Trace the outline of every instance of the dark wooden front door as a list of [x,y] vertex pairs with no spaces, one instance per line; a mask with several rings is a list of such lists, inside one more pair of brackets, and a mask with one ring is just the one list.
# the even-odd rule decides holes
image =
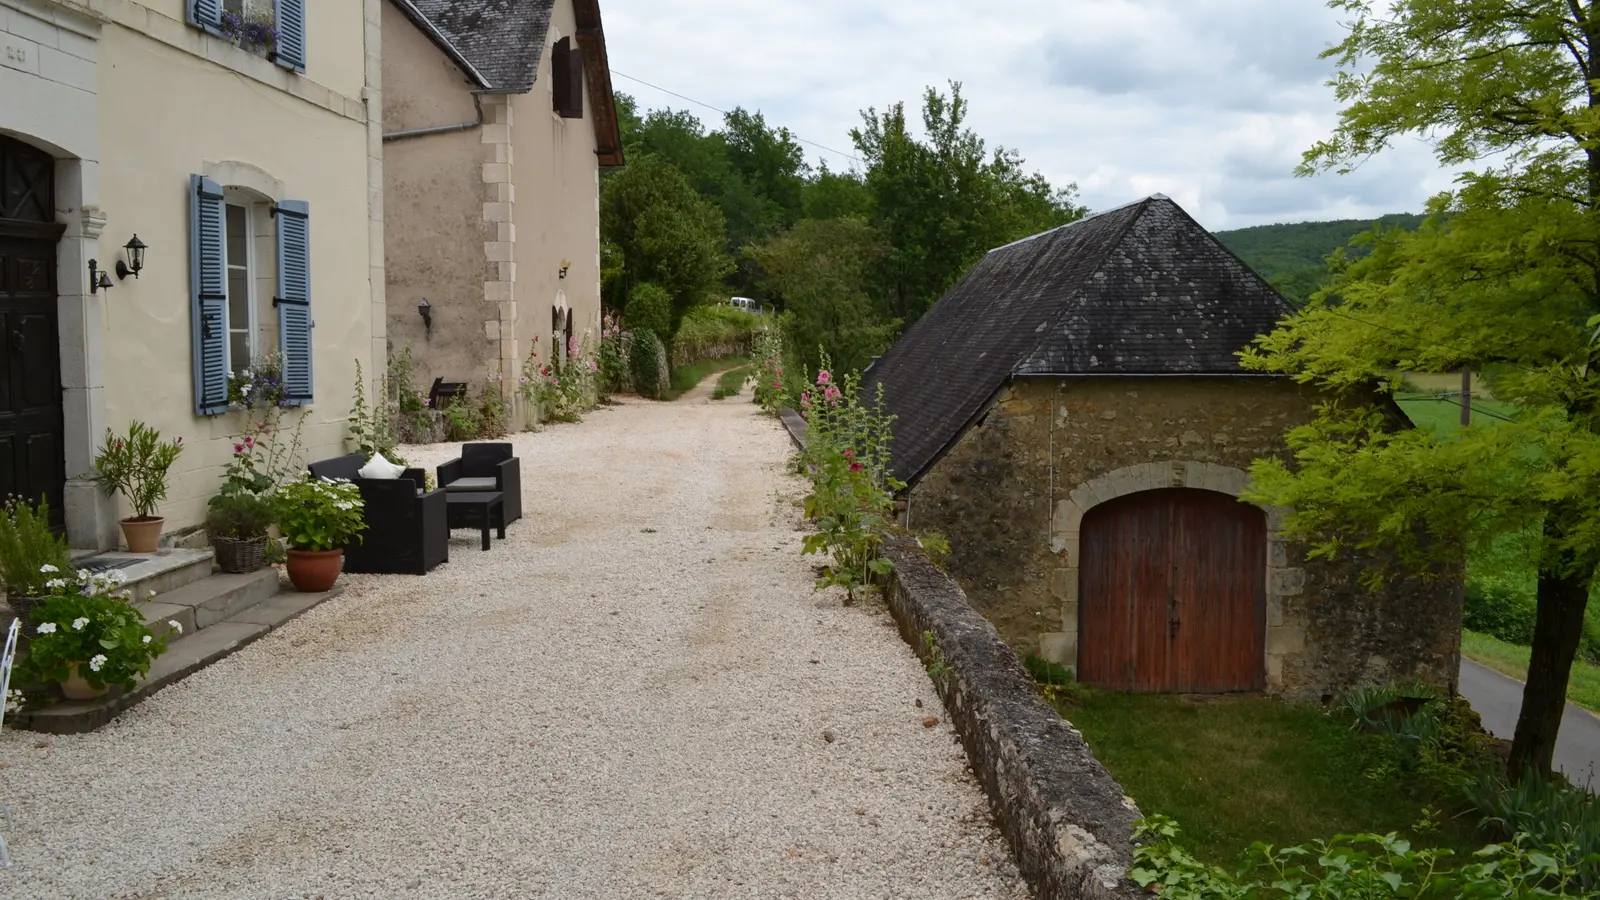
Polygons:
[[1151,692],[1219,692],[1260,690],[1264,685],[1266,522],[1261,510],[1223,494],[1187,488],[1138,492],[1093,508],[1085,517],[1081,529],[1079,652],[1079,679],[1088,684],[1106,689]]
[[15,495],[36,503],[42,496],[50,502],[52,525],[63,526],[64,453],[62,395],[60,376],[56,272],[56,242],[61,230],[54,222],[53,159],[39,150],[0,137],[0,497]]

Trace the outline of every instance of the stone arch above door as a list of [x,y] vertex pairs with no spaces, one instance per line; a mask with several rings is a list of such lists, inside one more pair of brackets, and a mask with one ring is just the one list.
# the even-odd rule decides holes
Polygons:
[[[1072,487],[1064,498],[1056,501],[1051,521],[1050,544],[1059,564],[1050,574],[1051,595],[1062,604],[1062,632],[1041,635],[1041,656],[1072,668],[1077,662],[1078,593],[1082,519],[1090,509],[1114,499],[1136,493],[1167,488],[1192,488],[1241,497],[1249,487],[1250,475],[1241,469],[1198,461],[1176,460],[1139,464],[1114,470]],[[1267,614],[1266,667],[1269,691],[1281,687],[1284,658],[1302,651],[1306,634],[1302,617],[1290,614],[1291,599],[1304,592],[1305,571],[1289,559],[1287,545],[1280,535],[1287,509],[1263,506],[1268,534],[1265,577]]]

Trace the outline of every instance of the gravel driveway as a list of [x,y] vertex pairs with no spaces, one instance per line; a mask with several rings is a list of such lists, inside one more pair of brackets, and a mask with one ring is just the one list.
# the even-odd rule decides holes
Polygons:
[[[811,590],[783,431],[744,398],[712,403],[703,389],[673,404],[630,402],[517,438],[528,516],[485,553],[474,531],[453,534],[450,563],[427,576],[347,576],[348,593],[147,701],[98,734],[74,737],[0,733],[0,800],[10,805],[13,870],[0,870],[0,898],[562,898],[1027,898],[949,726],[922,727],[924,714],[944,715],[918,663],[880,610],[849,608]],[[432,465],[453,454],[443,446],[411,449],[413,461]]]

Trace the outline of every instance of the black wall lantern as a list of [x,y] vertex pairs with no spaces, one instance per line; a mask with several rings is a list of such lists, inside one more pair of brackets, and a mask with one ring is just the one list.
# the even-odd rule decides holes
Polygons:
[[431,304],[424,296],[420,301],[417,308],[420,315],[424,322],[426,335],[431,336]]
[[124,247],[127,252],[127,262],[119,260],[116,265],[116,271],[120,281],[131,275],[137,279],[144,265],[146,246],[135,233],[132,238]]
[[98,293],[101,289],[108,290],[115,286],[111,280],[108,272],[99,269],[97,260],[91,259],[88,264],[89,272],[89,283],[91,294]]

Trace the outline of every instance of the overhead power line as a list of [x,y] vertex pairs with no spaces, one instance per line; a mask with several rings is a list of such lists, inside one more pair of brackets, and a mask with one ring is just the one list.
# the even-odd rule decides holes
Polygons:
[[[657,85],[612,69],[610,74],[618,76],[713,111],[725,116],[729,114],[726,110]],[[859,164],[861,160],[853,154],[841,151],[804,138],[790,131],[790,136],[797,141],[840,156]]]

